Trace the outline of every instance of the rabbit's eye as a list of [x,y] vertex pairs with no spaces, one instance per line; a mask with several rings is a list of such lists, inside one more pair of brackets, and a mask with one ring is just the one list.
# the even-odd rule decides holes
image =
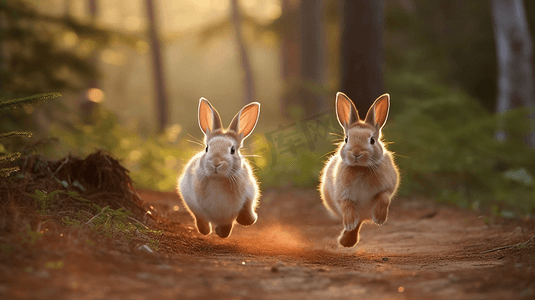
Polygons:
[[208,146],[206,146],[205,151],[208,152]]
[[231,155],[232,154],[235,154],[235,149],[233,145],[230,150]]
[[370,138],[370,143],[371,145],[375,144],[375,138],[373,137]]
[[348,141],[348,137],[345,137],[345,140],[344,140],[346,144]]

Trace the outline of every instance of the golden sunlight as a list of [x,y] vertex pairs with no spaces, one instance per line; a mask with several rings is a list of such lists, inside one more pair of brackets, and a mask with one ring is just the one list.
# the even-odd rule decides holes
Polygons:
[[273,4],[268,5],[267,12],[268,17],[271,19],[276,19],[280,17],[282,13],[282,9],[281,6],[275,3],[271,3]]
[[87,92],[87,99],[88,99],[93,102],[98,103],[102,102],[104,98],[104,92],[101,90],[97,88],[89,88]]
[[120,66],[124,64],[125,63],[125,59],[124,55],[120,52],[109,49],[104,49],[106,50],[102,51],[101,56],[102,61],[108,64],[116,66]]
[[135,31],[140,30],[142,26],[142,22],[141,18],[138,17],[133,15],[127,16],[124,23],[127,30],[131,31]]

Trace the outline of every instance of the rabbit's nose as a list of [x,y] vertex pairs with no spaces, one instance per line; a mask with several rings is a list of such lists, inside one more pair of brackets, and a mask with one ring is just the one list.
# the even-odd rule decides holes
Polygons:
[[352,153],[353,158],[358,161],[358,160],[362,155],[362,153],[358,153],[357,155],[354,153]]
[[216,169],[223,164],[220,162],[219,163],[215,163],[214,166]]

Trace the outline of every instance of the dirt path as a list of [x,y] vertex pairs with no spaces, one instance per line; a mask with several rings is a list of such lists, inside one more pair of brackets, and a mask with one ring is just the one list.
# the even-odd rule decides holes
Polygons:
[[[342,224],[330,218],[322,206],[316,191],[289,190],[264,192],[259,210],[259,220],[254,226],[246,228],[237,225],[229,239],[221,239],[215,235],[202,237],[194,230],[192,221],[175,195],[155,192],[140,192],[141,197],[158,211],[176,222],[164,232],[158,251],[151,253],[136,248],[104,249],[85,247],[51,251],[35,258],[44,262],[55,256],[65,262],[60,270],[36,270],[30,274],[3,266],[2,274],[9,275],[0,281],[0,295],[7,298],[77,299],[371,299],[535,299],[535,241],[524,246],[483,254],[479,252],[502,246],[524,242],[535,234],[534,222],[500,220],[489,226],[476,214],[416,201],[396,199],[392,207],[388,221],[382,227],[366,223],[361,230],[361,241],[355,248],[347,249],[338,246],[336,240]],[[180,207],[176,213],[172,208],[176,205]]]

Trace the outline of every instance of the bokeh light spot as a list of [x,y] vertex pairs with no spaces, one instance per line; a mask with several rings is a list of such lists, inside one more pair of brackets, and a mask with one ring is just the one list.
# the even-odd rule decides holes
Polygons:
[[89,88],[87,92],[87,99],[93,102],[98,103],[102,102],[104,98],[104,92],[101,90],[97,88]]

